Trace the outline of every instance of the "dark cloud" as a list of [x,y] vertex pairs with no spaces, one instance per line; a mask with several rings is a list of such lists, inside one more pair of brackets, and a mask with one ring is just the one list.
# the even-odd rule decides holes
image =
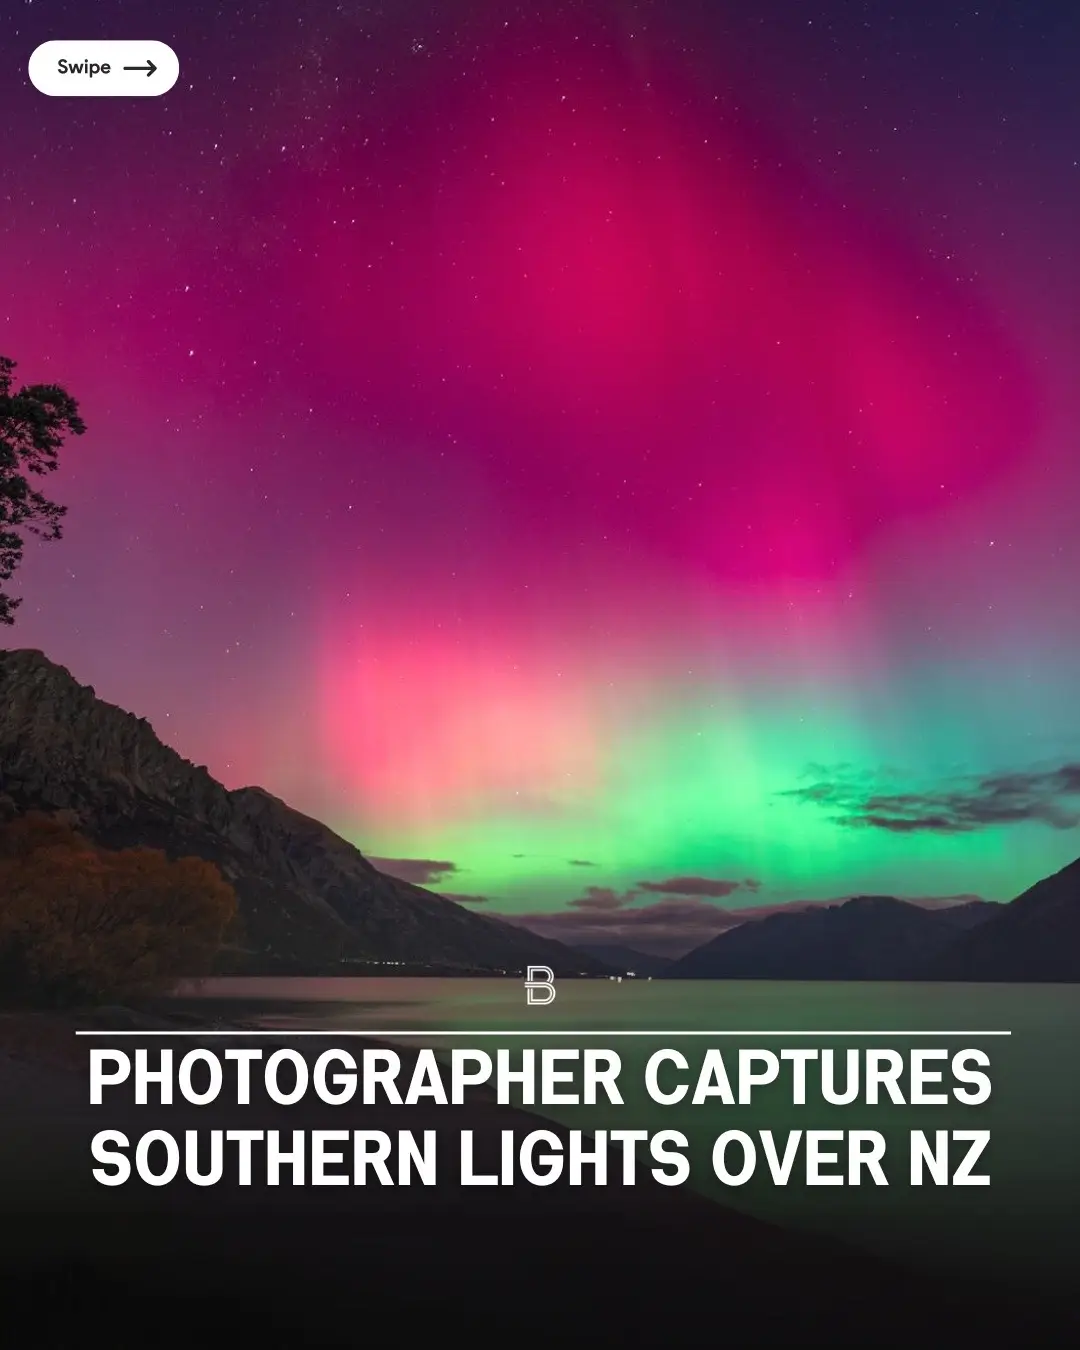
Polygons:
[[570,859],[568,861],[570,866],[581,867],[594,867],[598,865],[595,862],[583,859]]
[[618,892],[611,888],[592,886],[580,897],[569,902],[569,908],[587,911],[612,911],[625,907],[635,898],[635,891]]
[[464,905],[478,905],[490,903],[489,897],[481,895],[472,895],[441,892],[442,898]]
[[637,883],[637,890],[668,895],[723,898],[738,891],[758,892],[762,883],[750,878],[740,880],[718,879],[700,876],[681,876],[653,882],[643,881]]
[[877,829],[898,834],[919,833],[957,834],[1025,822],[1038,822],[1056,829],[1071,829],[1080,823],[1080,763],[1067,763],[1051,769],[1002,773],[961,779],[939,789],[912,791],[883,790],[881,778],[871,782],[835,771],[802,788],[788,790],[780,795],[829,810],[835,823],[848,827]]
[[377,868],[388,875],[416,885],[429,885],[438,883],[447,877],[456,874],[459,869],[454,862],[419,859],[398,859],[369,857],[369,861]]

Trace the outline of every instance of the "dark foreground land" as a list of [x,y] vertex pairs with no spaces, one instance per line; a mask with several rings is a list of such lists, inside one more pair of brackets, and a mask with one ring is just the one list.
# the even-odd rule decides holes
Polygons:
[[[67,1345],[105,1333],[113,1344],[307,1346],[415,1341],[421,1335],[480,1342],[770,1346],[957,1346],[994,1334],[998,1343],[1040,1346],[1073,1345],[1079,1328],[1069,1307],[1020,1290],[964,1285],[897,1268],[831,1241],[794,1234],[725,1210],[681,1188],[664,1188],[649,1180],[603,1187],[460,1187],[452,1167],[436,1187],[244,1188],[225,1182],[212,1188],[99,1187],[91,1177],[90,1139],[98,1129],[118,1128],[134,1139],[151,1129],[267,1128],[434,1129],[454,1140],[462,1128],[478,1134],[478,1170],[496,1171],[499,1131],[528,1132],[547,1122],[481,1099],[461,1107],[339,1107],[275,1106],[229,1107],[89,1107],[85,1044],[54,1024],[50,1035],[16,1034],[11,1022],[0,1030],[0,1292],[8,1322],[22,1324],[35,1345]],[[115,1042],[129,1051],[142,1041]]]

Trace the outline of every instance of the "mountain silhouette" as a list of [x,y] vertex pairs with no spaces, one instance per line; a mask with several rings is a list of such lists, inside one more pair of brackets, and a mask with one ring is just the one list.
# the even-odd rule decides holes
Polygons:
[[349,966],[370,961],[518,972],[528,963],[547,964],[559,975],[607,972],[600,963],[555,941],[472,911],[450,900],[379,872],[353,845],[258,787],[228,791],[203,767],[194,766],[161,742],[148,722],[103,701],[37,650],[0,651],[0,818],[31,810],[63,812],[75,827],[106,848],[145,846],[163,850],[169,857],[199,856],[215,863],[237,892],[244,933],[243,947],[222,953],[221,970],[239,973],[347,973]]
[[1080,982],[1080,859],[1053,875],[1038,882],[1007,905],[1001,906],[988,923],[958,937],[931,966],[931,978],[962,981],[1008,982]]
[[960,935],[989,922],[1000,906],[980,901],[934,911],[888,896],[860,896],[839,904],[778,913],[728,929],[676,961],[666,972],[669,978],[792,980],[916,980]]

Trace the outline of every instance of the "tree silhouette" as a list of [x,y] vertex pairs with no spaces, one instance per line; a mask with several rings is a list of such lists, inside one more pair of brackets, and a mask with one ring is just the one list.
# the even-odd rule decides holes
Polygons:
[[[68,435],[82,435],[85,431],[76,400],[58,385],[14,386],[15,361],[0,356],[0,586],[11,578],[22,560],[26,533],[50,541],[61,537],[61,522],[67,508],[51,501],[31,486],[31,475],[41,476],[58,468],[58,452]],[[0,588],[0,624],[14,624],[14,611],[22,602],[7,595]]]

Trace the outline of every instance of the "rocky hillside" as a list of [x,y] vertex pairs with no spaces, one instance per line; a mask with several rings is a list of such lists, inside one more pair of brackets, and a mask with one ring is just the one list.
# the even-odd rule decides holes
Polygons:
[[71,812],[76,826],[105,847],[151,846],[172,856],[195,855],[214,861],[238,891],[245,934],[243,949],[223,955],[223,969],[253,971],[340,972],[352,963],[373,960],[517,971],[530,962],[550,965],[558,976],[601,971],[599,963],[556,942],[472,912],[447,899],[381,873],[344,839],[257,787],[231,791],[162,743],[148,722],[107,703],[38,651],[0,651],[0,812],[11,814],[32,809]]

